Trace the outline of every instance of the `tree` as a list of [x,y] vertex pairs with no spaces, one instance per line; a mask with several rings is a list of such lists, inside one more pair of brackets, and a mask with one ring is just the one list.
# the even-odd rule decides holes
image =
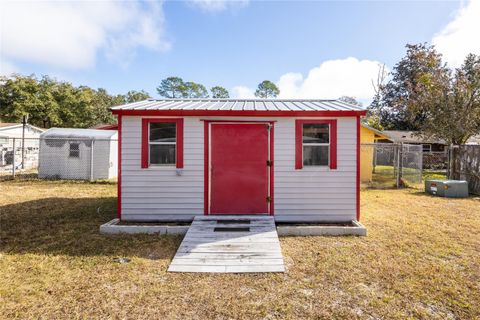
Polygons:
[[441,56],[434,47],[423,44],[407,45],[407,55],[394,67],[390,81],[381,87],[370,109],[371,113],[379,116],[381,124],[388,129],[407,130],[414,130],[424,137],[441,139],[454,144],[463,144],[473,135],[477,134],[480,130],[480,57],[472,54],[468,55],[463,65],[452,72],[442,60]]
[[412,45],[408,44],[406,56],[395,65],[391,74],[391,79],[384,85],[380,89],[380,94],[376,96],[370,109],[380,117],[382,125],[387,129],[404,130],[419,130],[425,120],[426,114],[413,108],[420,89],[418,85],[421,78],[430,75],[435,75],[435,77],[443,77],[448,76],[449,71],[441,59],[441,55],[437,53],[433,46],[428,46],[425,44],[418,44]]
[[128,91],[125,97],[125,103],[129,103],[136,102],[149,99],[151,98],[149,94],[146,91],[142,90],[138,91],[133,90],[129,91]]
[[280,91],[276,85],[272,82],[268,80],[265,80],[259,84],[257,89],[255,92],[255,96],[261,98],[274,98],[278,96],[280,92]]
[[208,92],[206,88],[201,84],[193,82],[189,81],[191,82],[184,82],[185,90],[182,95],[187,98],[208,98]]
[[16,74],[10,78],[4,77],[0,77],[0,116],[3,121],[15,122],[19,122],[23,116],[28,114],[30,123],[40,126],[49,126],[57,124],[59,121],[57,113],[58,106],[52,94],[55,84],[53,80],[48,77],[43,77],[39,82],[34,75],[28,76],[23,76]]
[[128,101],[141,100],[147,95],[145,91],[131,91],[125,95],[110,95],[106,90],[101,88],[96,90],[86,86],[75,87],[71,83],[59,81],[44,75],[40,80],[34,76],[22,76],[17,74],[10,77],[0,77],[0,119],[9,122],[20,122],[23,116],[28,114],[30,123],[34,125],[47,128],[53,126],[87,128],[102,123],[115,123],[115,118],[110,111],[110,107],[123,104]]
[[453,73],[449,72],[445,74],[424,74],[419,77],[417,89],[417,94],[414,98],[415,103],[412,107],[413,112],[417,112],[426,115],[420,129],[421,133],[425,136],[444,140],[452,144],[465,144],[469,138],[480,132],[480,57],[473,54],[469,54],[460,68],[456,69]]
[[341,101],[354,105],[362,107],[362,103],[358,101],[355,97],[347,96],[343,96],[338,99],[340,101]]
[[162,80],[160,86],[157,87],[157,92],[162,96],[168,98],[182,98],[186,96],[186,93],[185,93],[187,89],[185,84],[182,78],[178,77],[169,77],[167,78]]
[[212,97],[213,98],[229,98],[229,92],[223,87],[219,86],[215,86],[210,89]]

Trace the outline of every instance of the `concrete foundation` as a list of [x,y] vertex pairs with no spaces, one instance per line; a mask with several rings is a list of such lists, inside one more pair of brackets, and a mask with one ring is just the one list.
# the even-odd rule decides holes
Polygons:
[[[279,236],[344,236],[348,235],[363,236],[367,235],[366,227],[357,221],[352,221],[352,226],[341,226],[316,224],[306,225],[277,225],[276,228]],[[144,234],[177,235],[185,235],[191,225],[119,225],[119,219],[114,219],[100,226],[100,233],[105,234]]]
[[184,235],[187,231],[190,226],[188,225],[129,225],[119,225],[120,219],[114,219],[100,226],[100,233],[107,234],[159,234],[163,235],[167,234],[172,235]]
[[366,228],[362,224],[357,221],[352,221],[352,226],[341,226],[316,224],[308,225],[277,225],[277,231],[279,236],[342,236],[349,235],[362,236],[366,236],[367,232]]

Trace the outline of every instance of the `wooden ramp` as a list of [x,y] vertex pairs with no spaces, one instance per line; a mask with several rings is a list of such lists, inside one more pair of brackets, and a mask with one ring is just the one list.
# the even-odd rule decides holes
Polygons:
[[267,216],[201,216],[195,218],[187,232],[176,254],[169,267],[168,272],[190,272],[223,273],[270,272],[284,272],[284,264],[279,241],[273,217]]

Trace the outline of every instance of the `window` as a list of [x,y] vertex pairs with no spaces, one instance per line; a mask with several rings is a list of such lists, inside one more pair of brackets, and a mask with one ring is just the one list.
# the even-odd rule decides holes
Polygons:
[[142,168],[147,168],[150,166],[169,166],[176,165],[177,168],[183,168],[183,119],[142,119]]
[[9,140],[9,138],[7,137],[0,137],[0,144],[8,144]]
[[336,120],[296,120],[296,169],[301,169],[305,166],[327,166],[332,169],[336,169]]
[[423,152],[429,152],[433,151],[431,149],[431,144],[423,144],[422,146]]
[[78,158],[80,157],[80,152],[79,145],[81,144],[77,143],[70,143],[69,146],[69,157]]
[[149,125],[149,165],[167,165],[176,163],[176,122],[151,122]]
[[303,165],[308,166],[328,166],[329,162],[329,149],[330,143],[329,124],[323,123],[304,123],[303,126],[303,133],[302,137],[303,147]]

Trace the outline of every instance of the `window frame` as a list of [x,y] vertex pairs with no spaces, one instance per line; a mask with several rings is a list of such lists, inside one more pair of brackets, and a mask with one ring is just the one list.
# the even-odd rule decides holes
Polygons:
[[[153,167],[162,168],[166,167],[169,168],[174,167],[179,168],[183,168],[183,118],[142,118],[142,145],[141,168],[146,168]],[[168,142],[150,142],[150,123],[176,123],[176,143]],[[175,160],[175,164],[166,164],[162,165],[156,164],[150,164],[150,145],[171,145],[175,143],[176,149]]]
[[[422,144],[422,152],[427,153],[431,153],[432,151],[432,145],[430,144]],[[425,150],[425,147],[429,147],[427,149],[429,150]]]
[[[78,142],[69,142],[69,158],[80,158],[80,143]],[[72,155],[72,145],[77,145],[77,149],[75,150],[74,148],[73,152],[74,151],[78,154],[75,156],[76,155]]]
[[322,119],[320,120],[296,120],[295,125],[295,165],[295,169],[299,170],[304,168],[303,159],[303,149],[304,145],[303,140],[303,128],[304,124],[329,124],[329,143],[308,143],[305,145],[312,145],[310,146],[318,145],[329,146],[328,165],[309,165],[306,167],[327,167],[331,169],[337,169],[337,119]]

